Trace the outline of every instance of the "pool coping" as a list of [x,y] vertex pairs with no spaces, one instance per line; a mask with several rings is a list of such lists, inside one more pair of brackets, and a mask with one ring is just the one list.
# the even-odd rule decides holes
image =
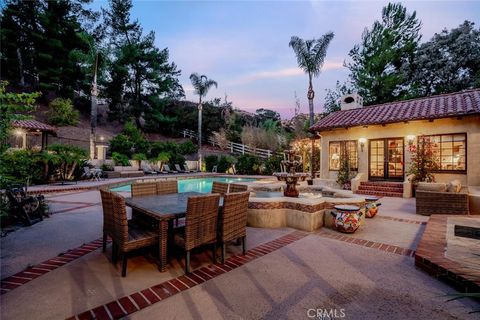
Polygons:
[[135,177],[113,182],[101,181],[97,184],[80,186],[76,184],[71,186],[61,185],[56,186],[48,185],[30,186],[28,193],[31,194],[47,194],[64,193],[76,191],[80,191],[99,190],[105,188],[112,188],[119,187],[130,184],[135,181],[139,181],[155,179],[174,179],[178,180],[178,178],[186,179],[190,179],[210,177],[237,177],[235,176],[246,178],[264,179],[266,180],[271,179],[271,176],[245,175],[234,175],[210,173],[201,173],[197,174],[183,174],[161,175],[150,175],[142,177]]

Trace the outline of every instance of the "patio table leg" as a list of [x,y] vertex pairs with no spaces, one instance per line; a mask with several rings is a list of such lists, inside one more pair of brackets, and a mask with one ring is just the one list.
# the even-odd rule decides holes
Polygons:
[[163,221],[159,221],[159,254],[160,268],[160,272],[165,272],[166,270],[167,256],[167,249],[168,227],[168,221],[167,221],[161,220]]

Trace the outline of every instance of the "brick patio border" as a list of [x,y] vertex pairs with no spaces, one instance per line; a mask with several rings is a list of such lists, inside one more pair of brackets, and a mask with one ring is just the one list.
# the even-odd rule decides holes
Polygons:
[[426,225],[427,223],[428,222],[415,220],[409,219],[399,218],[388,216],[383,216],[377,215],[378,218],[383,219],[395,221],[409,223],[415,224]]
[[[415,266],[425,271],[431,275],[451,285],[461,292],[480,292],[480,271],[468,267],[445,257],[445,252],[447,244],[446,236],[447,226],[447,220],[452,215],[445,215],[435,214],[430,216],[426,229],[419,243],[415,257]],[[458,215],[453,216],[458,218]]]
[[15,289],[37,278],[71,262],[101,247],[102,247],[102,238],[98,239],[74,249],[72,249],[60,254],[56,257],[45,261],[37,265],[29,267],[22,271],[14,275],[8,277],[0,281],[0,296]]
[[184,291],[201,284],[216,277],[229,272],[249,262],[266,255],[303,238],[310,234],[305,232],[295,231],[294,232],[258,246],[247,251],[246,256],[238,255],[227,258],[224,265],[219,263],[212,265],[205,266],[195,270],[190,275],[183,275],[131,294],[101,305],[72,317],[67,320],[76,319],[82,320],[91,319],[118,319],[129,315]]
[[358,245],[391,253],[412,257],[415,255],[415,251],[410,249],[378,242],[356,238],[352,236],[347,236],[339,232],[335,233],[325,231],[321,229],[314,234],[324,237],[328,238]]

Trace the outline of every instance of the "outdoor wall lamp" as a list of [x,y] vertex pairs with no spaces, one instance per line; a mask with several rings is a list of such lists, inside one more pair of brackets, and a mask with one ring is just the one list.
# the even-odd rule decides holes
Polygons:
[[414,143],[415,137],[415,135],[408,135],[406,138],[409,146],[410,146]]
[[359,141],[361,149],[361,153],[362,152],[364,151],[364,147],[367,140],[365,139],[367,138],[360,138]]
[[23,130],[19,129],[16,129],[14,132],[14,134],[18,136],[22,136],[24,134]]

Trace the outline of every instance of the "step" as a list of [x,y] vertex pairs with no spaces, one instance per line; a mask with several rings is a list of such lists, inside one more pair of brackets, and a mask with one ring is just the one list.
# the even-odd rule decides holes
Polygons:
[[402,198],[403,196],[403,192],[387,192],[367,190],[358,190],[357,189],[356,194],[370,195],[388,197],[398,197]]
[[395,186],[396,187],[387,186],[389,187],[380,186],[364,185],[360,185],[358,189],[358,190],[371,191],[393,192],[403,192],[403,186],[399,187]]
[[403,183],[399,182],[385,182],[367,181],[364,181],[360,182],[360,185],[371,186],[390,187],[403,187]]

